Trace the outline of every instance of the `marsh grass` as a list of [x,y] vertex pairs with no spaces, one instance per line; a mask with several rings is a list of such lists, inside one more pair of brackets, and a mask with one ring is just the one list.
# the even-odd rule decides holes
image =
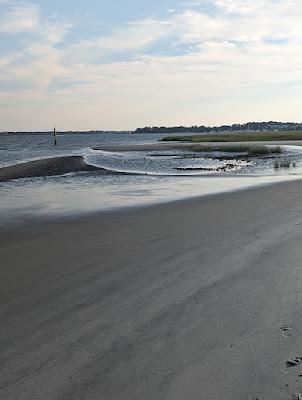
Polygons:
[[194,152],[203,152],[207,153],[212,152],[240,153],[246,153],[252,156],[257,156],[275,154],[281,154],[282,150],[280,146],[270,147],[265,146],[261,145],[247,145],[244,144],[240,145],[232,145],[234,146],[228,145],[196,145],[189,148]]
[[195,135],[183,136],[171,136],[165,137],[160,141],[171,141],[190,142],[194,143],[203,142],[234,142],[257,141],[270,141],[277,140],[275,141],[294,140],[302,140],[302,130],[298,131],[288,131],[256,132],[236,133],[214,134]]
[[279,160],[275,160],[274,163],[274,168],[276,169],[296,167],[296,162],[289,159],[283,159]]

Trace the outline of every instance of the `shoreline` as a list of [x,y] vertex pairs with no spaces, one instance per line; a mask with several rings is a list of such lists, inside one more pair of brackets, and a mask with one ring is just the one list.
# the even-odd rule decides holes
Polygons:
[[[0,183],[18,179],[40,177],[55,176],[62,175],[73,172],[97,172],[108,175],[149,175],[145,173],[140,173],[111,170],[100,167],[87,163],[83,155],[66,155],[47,158],[41,158],[0,167]],[[179,143],[172,142],[168,143],[131,144],[107,144],[90,148],[95,151],[113,152],[150,151],[173,150],[184,150],[195,145],[191,143]],[[302,146],[302,141],[273,141],[269,142],[261,142],[261,145],[285,145]],[[234,146],[248,144],[254,145],[260,142],[231,142],[227,145]],[[220,145],[225,146],[226,142],[216,142],[215,146],[219,147]],[[205,142],[200,145],[210,145],[212,142]],[[162,176],[175,176],[172,174],[168,175],[159,175]],[[229,159],[226,155],[224,158]]]
[[[2,211],[6,213],[6,218],[0,220],[0,231],[12,231],[18,228],[26,229],[27,225],[34,225],[41,226],[49,224],[81,220],[90,220],[96,218],[100,218],[105,214],[113,215],[134,212],[142,210],[151,209],[163,206],[163,207],[187,205],[199,201],[214,199],[218,199],[221,197],[238,193],[261,190],[267,187],[278,186],[282,186],[291,183],[298,183],[302,181],[302,177],[296,176],[289,178],[287,177],[283,179],[272,181],[270,176],[267,181],[256,182],[257,178],[261,179],[263,177],[252,177],[246,176],[242,179],[251,179],[255,181],[242,187],[242,183],[225,187],[220,191],[215,191],[214,187],[206,189],[204,193],[191,193],[190,195],[177,197],[171,197],[167,199],[157,198],[142,203],[124,204],[113,204],[109,206],[69,208],[57,210],[45,208],[45,211],[35,213],[33,204],[20,210],[18,208],[14,209],[4,208]],[[222,177],[218,176],[203,176],[196,179],[219,181],[221,185],[221,180],[225,181],[241,180],[242,177],[226,176]],[[187,179],[189,176],[176,176],[175,179]],[[59,205],[58,200],[49,197],[48,201],[54,201]],[[75,198],[69,200],[74,202]],[[37,206],[41,207],[39,201]],[[14,215],[17,211],[18,215]]]
[[274,145],[297,146],[302,146],[302,140],[274,140],[270,141],[253,141],[231,142],[177,142],[173,141],[169,142],[147,143],[141,144],[106,144],[99,146],[94,146],[90,149],[97,151],[107,151],[111,152],[128,151],[146,151],[169,150],[180,150],[185,149],[189,147],[193,147],[197,145],[206,146],[210,145],[221,146],[226,146],[251,145],[269,145],[276,146]]
[[100,167],[94,166],[85,162],[84,156],[62,156],[38,159],[32,161],[22,162],[8,166],[0,167],[0,183],[18,179],[40,177],[55,176],[62,175],[73,172],[97,172],[108,175],[121,175],[130,174],[121,172],[108,170]]
[[301,393],[300,366],[286,367],[287,360],[299,355],[302,320],[301,268],[302,212],[301,207],[302,183],[294,181],[236,192],[123,211],[58,221],[7,231],[0,229],[2,267],[0,271],[1,321],[3,329],[0,346],[4,368],[0,372],[0,397],[10,400],[21,397],[25,400],[55,399],[59,397],[95,400],[102,398],[113,400],[154,399],[176,400],[211,399],[239,400],[267,396],[281,400],[295,393]]

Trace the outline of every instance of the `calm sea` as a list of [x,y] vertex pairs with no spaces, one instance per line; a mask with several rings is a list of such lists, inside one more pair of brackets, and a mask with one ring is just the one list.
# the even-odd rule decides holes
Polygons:
[[[248,162],[232,160],[233,163],[237,163],[237,167],[231,171],[218,173],[214,169],[231,161],[204,158],[189,151],[184,152],[179,150],[164,151],[124,152],[109,152],[92,150],[92,147],[110,144],[156,143],[165,135],[117,133],[79,133],[75,134],[57,134],[58,145],[54,146],[52,134],[0,134],[0,167],[37,159],[69,155],[83,155],[88,163],[110,170],[135,173],[132,175],[102,175],[95,173],[73,173],[62,176],[22,179],[0,184],[0,224],[38,218],[59,217],[64,215],[142,205],[234,190],[277,181],[300,178],[302,174],[302,154],[299,147],[285,146],[282,156],[296,161],[296,168],[287,171],[275,170],[273,165],[274,159],[256,159]],[[199,168],[213,169],[212,173]]]

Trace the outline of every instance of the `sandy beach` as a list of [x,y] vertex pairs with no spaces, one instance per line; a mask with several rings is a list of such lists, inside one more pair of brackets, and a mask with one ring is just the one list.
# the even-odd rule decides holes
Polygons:
[[178,400],[284,399],[293,398],[302,391],[302,363],[297,359],[290,365],[286,362],[301,355],[302,300],[301,249],[302,231],[302,182],[290,182],[249,190],[112,213],[97,213],[89,216],[1,229],[1,267],[0,271],[1,321],[0,348],[1,355],[0,398],[7,400],[75,399],[134,400],[153,399]]
[[60,175],[71,172],[82,171],[93,171],[99,169],[85,163],[83,156],[67,156],[65,157],[57,157],[45,159],[38,160],[17,164],[10,166],[0,168],[0,182],[4,182],[15,179],[35,177],[49,176],[56,175]]
[[301,86],[302,0],[178,0],[102,1],[0,0],[0,400],[302,400],[302,149]]
[[102,174],[123,174],[123,172],[111,171],[102,168],[87,164],[85,161],[83,156],[63,156],[61,157],[56,157],[31,161],[0,168],[0,182],[6,182],[11,180],[25,178],[42,177],[60,175],[73,172],[91,172],[96,171]]

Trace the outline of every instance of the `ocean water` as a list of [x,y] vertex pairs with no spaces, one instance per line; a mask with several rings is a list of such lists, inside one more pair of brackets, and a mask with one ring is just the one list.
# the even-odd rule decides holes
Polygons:
[[125,144],[148,143],[153,143],[159,141],[164,135],[131,134],[127,133],[87,133],[63,134],[57,133],[57,146],[54,146],[53,134],[4,134],[0,135],[0,166],[11,165],[20,162],[50,157],[65,155],[83,154],[92,147],[107,144]]
[[[282,155],[276,158],[286,158],[295,162],[297,167],[283,170],[274,168],[275,157],[249,160],[219,160],[193,153],[188,150],[137,151],[117,152],[95,150],[91,148],[109,144],[137,144],[156,143],[165,135],[117,133],[79,133],[75,134],[57,134],[58,145],[54,146],[52,134],[10,134],[0,135],[0,167],[33,160],[66,155],[83,155],[87,163],[113,171],[128,172],[132,175],[103,175],[96,173],[73,173],[60,176],[16,180],[0,184],[0,224],[14,223],[29,219],[54,217],[103,210],[110,210],[124,207],[141,206],[155,203],[242,189],[264,184],[302,178],[302,147],[294,146],[284,146]],[[234,169],[217,172],[216,168],[224,166],[229,163],[235,165]]]

